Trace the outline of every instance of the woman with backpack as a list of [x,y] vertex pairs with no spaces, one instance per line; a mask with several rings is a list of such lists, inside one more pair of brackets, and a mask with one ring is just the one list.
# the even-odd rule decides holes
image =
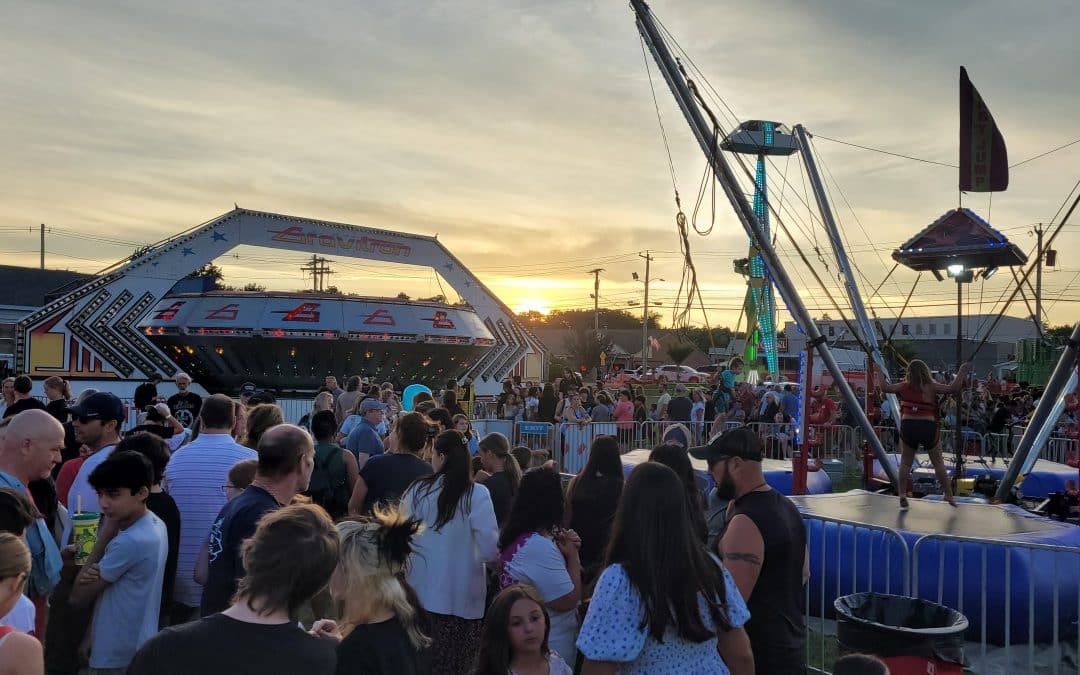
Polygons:
[[314,466],[306,495],[328,512],[332,519],[336,520],[348,514],[349,501],[358,479],[358,466],[356,456],[332,441],[337,427],[336,417],[333,410],[321,410],[314,413],[311,418],[311,429],[315,444]]

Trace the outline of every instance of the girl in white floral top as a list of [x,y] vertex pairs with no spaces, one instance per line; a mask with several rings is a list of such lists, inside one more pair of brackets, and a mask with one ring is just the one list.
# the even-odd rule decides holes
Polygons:
[[606,568],[597,582],[576,644],[586,658],[582,674],[742,675],[754,672],[753,653],[743,627],[750,615],[734,581],[716,558],[711,556],[692,530],[682,484],[675,472],[660,463],[648,462],[635,467],[626,482],[608,548]]

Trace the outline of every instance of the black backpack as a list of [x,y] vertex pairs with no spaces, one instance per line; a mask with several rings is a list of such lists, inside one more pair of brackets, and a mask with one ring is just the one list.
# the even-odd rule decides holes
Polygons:
[[337,519],[347,514],[351,495],[347,485],[347,475],[342,453],[346,451],[336,444],[324,444],[316,447],[313,470],[306,495],[315,503],[323,507],[333,519]]

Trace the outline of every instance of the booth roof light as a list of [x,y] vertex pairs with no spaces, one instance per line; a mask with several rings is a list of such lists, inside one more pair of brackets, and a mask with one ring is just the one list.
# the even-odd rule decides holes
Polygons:
[[950,276],[957,276],[963,273],[965,269],[964,265],[960,263],[956,263],[948,265],[947,270]]

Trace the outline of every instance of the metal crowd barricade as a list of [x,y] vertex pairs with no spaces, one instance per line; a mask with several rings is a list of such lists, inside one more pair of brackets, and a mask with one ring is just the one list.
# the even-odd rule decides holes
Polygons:
[[1080,548],[935,534],[921,537],[913,548],[913,587],[915,596],[945,605],[963,613],[970,620],[966,640],[974,644],[965,651],[975,673],[1049,673],[1076,672],[1080,641],[1077,626],[1080,610]]
[[1080,457],[1080,443],[1075,439],[1063,437],[1052,437],[1047,440],[1046,444],[1040,453],[1040,458],[1064,464],[1071,462],[1076,462]]
[[[982,457],[985,449],[985,444],[983,435],[971,430],[966,430],[962,432],[962,445],[964,456],[971,456]],[[955,446],[955,438],[956,432],[952,429],[942,429],[940,433],[940,444],[943,451],[947,455],[951,454],[954,450]]]
[[555,424],[544,422],[517,422],[515,425],[514,434],[511,440],[514,445],[528,447],[531,451],[546,450],[555,458],[554,437]]
[[984,456],[1000,458],[1011,458],[1021,436],[1016,436],[1006,433],[985,433],[983,440]]
[[291,424],[297,424],[301,418],[311,412],[313,404],[313,399],[286,399],[277,399],[276,403],[282,411],[282,415],[285,422]]
[[481,438],[490,433],[497,432],[503,434],[506,438],[512,442],[514,438],[515,421],[508,419],[476,419],[472,420],[472,427]]
[[584,467],[588,460],[590,447],[594,438],[599,435],[609,435],[618,436],[618,422],[565,423],[557,424],[556,435],[558,439],[556,444],[559,448],[557,464],[564,471],[568,473],[576,473]]
[[875,592],[908,595],[910,587],[910,554],[907,544],[901,534],[892,528],[845,521],[817,515],[802,514],[807,535],[807,551],[809,563],[809,579],[805,586],[808,672],[831,673],[832,662],[827,662],[835,653],[835,614],[833,603],[837,597],[860,592]]

